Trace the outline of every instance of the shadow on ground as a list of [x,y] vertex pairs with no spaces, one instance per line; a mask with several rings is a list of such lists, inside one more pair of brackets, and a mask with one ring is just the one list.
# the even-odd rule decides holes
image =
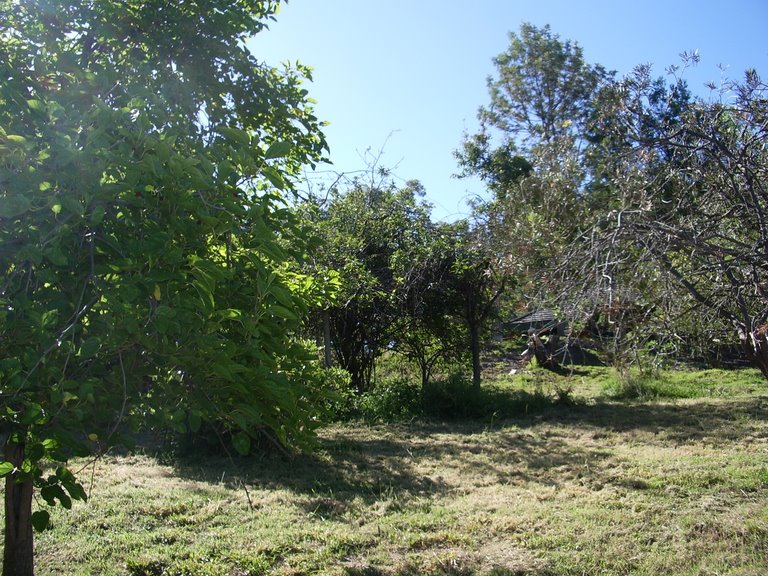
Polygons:
[[768,418],[768,395],[743,400],[713,401],[704,400],[668,402],[600,402],[593,405],[581,405],[566,409],[552,410],[535,419],[532,426],[544,422],[555,422],[565,425],[590,426],[616,432],[642,431],[654,433],[664,432],[667,438],[681,442],[709,440],[714,434],[723,439],[733,440],[756,434],[762,434]]
[[573,435],[580,432],[598,439],[601,434],[646,432],[649,438],[659,435],[665,443],[726,442],[752,437],[763,438],[767,436],[768,398],[762,397],[743,401],[671,403],[603,403],[552,408],[532,418],[508,419],[491,424],[479,421],[459,422],[426,422],[372,426],[358,425],[325,430],[316,453],[299,455],[291,459],[276,453],[233,459],[218,457],[194,460],[182,458],[172,463],[180,476],[206,482],[222,483],[222,470],[228,470],[225,482],[235,486],[245,483],[263,488],[281,488],[308,497],[307,504],[331,515],[343,512],[343,503],[357,498],[368,504],[396,494],[399,498],[422,497],[446,494],[468,480],[476,486],[486,485],[490,482],[547,484],[556,487],[562,482],[587,474],[598,475],[603,462],[611,456],[598,442],[582,443]]

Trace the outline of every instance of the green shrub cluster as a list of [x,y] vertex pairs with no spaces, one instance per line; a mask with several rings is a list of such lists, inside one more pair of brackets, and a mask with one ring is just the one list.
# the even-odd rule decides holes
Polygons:
[[420,388],[414,381],[400,377],[394,377],[379,382],[368,392],[358,397],[355,403],[357,416],[369,421],[390,421],[411,419],[422,414],[422,401]]
[[376,422],[405,420],[423,417],[442,420],[465,419],[491,420],[500,418],[523,417],[531,413],[540,412],[547,407],[562,401],[561,397],[553,397],[539,388],[530,391],[486,384],[479,390],[472,385],[471,379],[458,372],[443,379],[432,381],[423,388],[414,381],[403,377],[394,377],[380,381],[369,391],[353,399],[349,410],[335,413],[338,420],[353,418]]

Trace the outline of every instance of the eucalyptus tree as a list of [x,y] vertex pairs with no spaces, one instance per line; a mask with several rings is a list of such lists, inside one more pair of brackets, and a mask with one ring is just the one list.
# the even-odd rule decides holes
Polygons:
[[6,480],[4,576],[33,574],[32,528],[45,529],[50,517],[45,508],[31,512],[34,490],[46,504],[68,506],[87,495],[65,463],[70,456],[94,454],[123,439],[120,434],[145,425],[197,431],[205,422],[232,439],[235,449],[247,454],[251,437],[264,431],[287,443],[306,441],[315,423],[312,351],[294,335],[318,287],[297,269],[307,249],[306,235],[283,198],[301,166],[320,160],[326,145],[301,83],[310,73],[303,67],[276,70],[261,63],[246,49],[245,40],[273,18],[279,3],[263,1],[223,2],[4,0],[0,2],[0,395],[2,407],[0,430],[6,453],[0,471]]

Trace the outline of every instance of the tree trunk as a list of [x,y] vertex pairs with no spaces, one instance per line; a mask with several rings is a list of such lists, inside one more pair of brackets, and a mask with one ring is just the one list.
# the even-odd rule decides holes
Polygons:
[[430,369],[427,359],[419,361],[421,376],[421,387],[423,391],[427,387],[429,383],[430,373]]
[[745,325],[741,323],[735,323],[741,344],[747,358],[751,363],[759,369],[766,379],[768,379],[768,323],[762,325],[751,331],[747,329]]
[[555,370],[559,369],[559,364],[555,356],[556,348],[559,341],[559,337],[555,335],[550,337],[552,339],[545,344],[541,339],[539,333],[532,333],[529,338],[529,348],[533,354],[537,361],[538,365],[544,368]]
[[[15,473],[6,476],[5,495],[5,527],[3,569],[3,576],[34,576],[33,549],[33,529],[31,519],[31,508],[33,492],[33,485],[31,479],[17,482]],[[21,469],[24,457],[24,444],[19,444],[9,440],[5,447],[5,460]]]
[[333,362],[331,344],[331,329],[330,314],[328,310],[323,311],[323,326],[324,348],[324,360],[326,368],[330,368]]
[[480,330],[477,322],[470,322],[469,328],[470,336],[470,344],[472,359],[472,379],[474,388],[480,390],[481,380],[480,345]]

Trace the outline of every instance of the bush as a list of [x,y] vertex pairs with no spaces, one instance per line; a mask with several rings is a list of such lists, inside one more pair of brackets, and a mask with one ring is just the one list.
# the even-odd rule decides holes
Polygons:
[[570,385],[555,384],[549,392],[540,384],[532,390],[514,389],[504,385],[484,384],[479,390],[474,387],[470,378],[462,373],[454,373],[446,378],[430,382],[423,390],[415,380],[403,375],[390,375],[377,381],[371,390],[357,396],[351,391],[343,370],[338,370],[341,375],[337,381],[338,402],[329,408],[331,413],[328,419],[347,420],[357,418],[378,423],[416,418],[423,416],[445,420],[462,419],[474,419],[487,420],[518,417],[541,412],[548,407],[577,404]]
[[351,384],[351,378],[349,373],[345,370],[341,368],[324,368],[321,374],[321,385],[324,391],[323,398],[323,405],[320,407],[326,421],[341,421],[348,420],[354,415],[356,396]]
[[473,386],[470,379],[460,374],[454,374],[445,380],[429,383],[424,392],[424,412],[429,416],[446,419],[491,419],[517,417],[540,411],[553,404],[553,400],[539,388],[532,392],[521,390],[512,390],[487,384],[478,389]]
[[379,382],[369,391],[359,397],[356,402],[357,412],[359,416],[367,420],[378,421],[385,421],[400,420],[418,416],[421,412],[421,392],[419,386],[412,381],[405,378],[388,378]]

